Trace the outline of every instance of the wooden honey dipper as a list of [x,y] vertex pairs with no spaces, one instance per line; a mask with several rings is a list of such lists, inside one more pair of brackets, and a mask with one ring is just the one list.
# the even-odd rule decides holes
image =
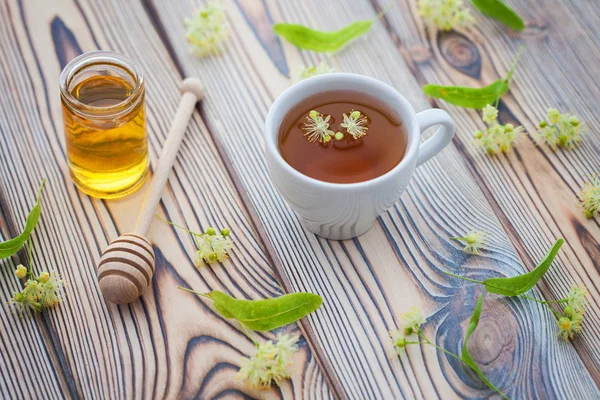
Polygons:
[[129,303],[138,298],[150,285],[154,272],[155,264],[153,248],[149,240],[145,237],[151,224],[182,141],[187,126],[195,107],[196,102],[202,100],[204,93],[204,88],[199,78],[187,78],[180,85],[182,97],[160,156],[158,166],[155,172],[150,190],[147,195],[139,215],[134,232],[121,235],[106,248],[98,264],[98,277],[100,289],[107,300],[117,304]]

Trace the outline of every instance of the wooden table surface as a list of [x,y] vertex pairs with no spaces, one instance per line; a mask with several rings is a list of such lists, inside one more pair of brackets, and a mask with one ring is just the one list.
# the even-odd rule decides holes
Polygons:
[[[28,320],[0,310],[0,398],[9,398],[293,398],[480,398],[492,395],[472,371],[429,346],[411,347],[402,359],[395,356],[386,331],[399,325],[399,314],[415,305],[423,309],[428,319],[424,332],[439,344],[459,353],[466,325],[482,287],[442,274],[450,269],[473,277],[514,275],[532,269],[559,236],[567,240],[551,269],[533,293],[547,300],[564,297],[572,283],[585,284],[591,295],[583,333],[569,344],[557,338],[554,317],[544,306],[525,300],[486,296],[481,322],[472,340],[472,354],[488,378],[512,398],[600,398],[600,227],[598,219],[587,221],[578,205],[577,192],[592,173],[600,171],[600,3],[595,0],[536,0],[508,1],[526,19],[527,29],[518,34],[475,12],[478,23],[472,28],[444,33],[426,29],[417,14],[417,0],[253,0],[225,1],[233,31],[223,54],[199,59],[188,52],[182,20],[194,10],[189,0],[3,0],[0,11],[0,239],[12,237],[19,233],[42,177],[49,179],[43,197],[44,214],[33,238],[36,269],[56,269],[69,281],[67,299],[57,308]],[[457,136],[437,158],[418,169],[406,193],[363,237],[341,242],[320,239],[303,228],[275,189],[266,171],[262,125],[271,102],[291,84],[290,71],[325,60],[340,71],[369,75],[395,86],[419,110],[435,106],[446,109],[457,123]],[[155,219],[149,235],[155,246],[157,263],[152,288],[140,301],[119,307],[105,302],[97,285],[95,263],[110,240],[132,229],[147,185],[132,196],[116,201],[95,200],[75,190],[66,163],[58,80],[62,68],[76,55],[98,48],[127,54],[138,62],[146,77],[150,155],[153,168],[180,97],[177,87],[183,76],[199,76],[207,87],[206,99],[194,114],[158,213],[198,231],[210,226],[230,226],[236,247],[223,265],[197,269],[193,266],[194,244],[190,236]],[[253,355],[254,345],[235,324],[220,317],[200,298],[176,289],[177,285],[226,291],[239,298],[263,298],[301,290],[322,294],[325,304],[301,323],[282,330],[302,335],[290,381],[266,391],[252,390],[234,378],[243,356]],[[579,147],[571,151],[555,151],[536,145],[530,133],[509,156],[489,157],[473,145],[472,132],[484,126],[479,112],[425,99],[420,87],[427,83],[485,85],[506,74],[521,43],[527,45],[507,95],[500,102],[500,118],[533,132],[549,105],[574,112],[592,128]],[[389,9],[369,33],[334,56],[299,50],[272,34],[273,22],[296,22],[327,31],[357,20],[373,17],[384,8]],[[472,227],[491,232],[490,249],[482,256],[470,256],[447,237],[466,232]],[[21,285],[11,271],[26,258],[24,252],[0,263],[0,294],[3,302]]]

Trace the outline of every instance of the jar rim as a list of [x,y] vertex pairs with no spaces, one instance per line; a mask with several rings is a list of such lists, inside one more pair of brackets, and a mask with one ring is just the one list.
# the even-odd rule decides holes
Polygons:
[[[67,64],[62,71],[59,79],[61,95],[73,110],[79,114],[92,115],[96,118],[100,117],[114,117],[128,113],[138,102],[138,98],[140,98],[144,87],[144,79],[136,63],[126,56],[112,51],[104,50],[97,50],[84,53],[76,57]],[[131,94],[125,99],[109,106],[94,106],[82,102],[72,95],[68,88],[71,81],[76,75],[91,66],[98,65],[109,65],[109,64],[123,69],[134,78],[135,84]],[[123,108],[124,104],[132,103],[127,107]]]

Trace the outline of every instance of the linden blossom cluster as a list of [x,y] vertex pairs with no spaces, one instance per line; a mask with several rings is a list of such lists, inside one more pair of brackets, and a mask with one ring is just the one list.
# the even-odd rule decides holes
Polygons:
[[484,148],[489,155],[494,155],[499,152],[508,153],[515,142],[524,131],[523,127],[514,127],[514,125],[509,123],[505,125],[499,124],[497,119],[498,115],[498,111],[496,107],[488,104],[483,110],[483,120],[487,125],[487,129],[483,131],[479,130],[474,133],[476,144]]
[[157,218],[171,225],[187,232],[193,236],[197,246],[197,250],[195,260],[195,264],[198,268],[202,267],[205,263],[210,264],[218,262],[223,262],[228,256],[228,251],[232,249],[233,245],[233,242],[230,237],[230,229],[224,227],[218,234],[213,227],[208,227],[204,233],[198,233],[190,230],[183,226],[165,219],[156,214]]
[[[316,110],[311,110],[306,118],[308,120],[303,125],[302,129],[306,132],[304,136],[312,143],[318,141],[321,143],[326,143],[331,141],[332,137],[339,141],[345,137],[343,133],[339,131],[335,133],[329,129],[330,125],[329,122],[331,115],[324,116]],[[368,127],[367,125],[368,121],[367,117],[357,110],[352,110],[348,115],[343,113],[343,121],[339,126],[344,129],[355,139],[359,139],[367,134]]]
[[15,292],[13,296],[9,301],[9,308],[21,317],[24,315],[32,315],[36,313],[41,312],[43,308],[51,308],[58,304],[64,296],[65,281],[61,279],[57,273],[53,272],[41,272],[37,278],[33,278],[24,265],[18,265],[15,271],[15,275],[20,279],[24,279],[29,273],[30,277],[25,283],[24,288],[21,292]]
[[580,196],[580,206],[584,209],[585,215],[588,219],[594,218],[592,217],[600,211],[600,175],[594,175],[591,180],[585,183],[581,189]]
[[298,349],[296,345],[298,341],[298,337],[285,334],[277,336],[277,343],[270,340],[262,343],[256,343],[256,354],[250,358],[245,358],[239,371],[236,378],[247,382],[250,386],[260,389],[266,389],[270,387],[272,383],[280,385],[283,380],[291,378],[289,369],[292,364],[292,358]]
[[456,27],[466,27],[472,25],[475,20],[471,14],[469,9],[464,4],[462,0],[418,0],[418,9],[419,13],[426,25],[448,31]]
[[558,147],[572,149],[581,141],[581,134],[586,131],[586,125],[578,119],[578,117],[569,113],[561,114],[556,108],[551,108],[547,110],[547,120],[542,120],[539,124],[540,129],[537,134],[538,142],[548,144],[554,151]]
[[206,8],[197,10],[196,14],[191,18],[186,18],[184,21],[186,29],[186,38],[196,55],[201,57],[219,52],[222,42],[226,40],[230,33],[230,27],[222,6],[219,2],[210,2]]

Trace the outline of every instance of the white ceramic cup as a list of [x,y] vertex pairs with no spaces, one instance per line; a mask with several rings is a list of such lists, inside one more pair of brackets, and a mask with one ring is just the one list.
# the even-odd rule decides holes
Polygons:
[[[266,156],[269,172],[277,188],[308,229],[318,235],[326,238],[339,240],[353,238],[366,232],[373,224],[377,217],[387,210],[398,200],[408,184],[416,167],[424,163],[436,155],[450,143],[455,131],[455,126],[451,118],[445,111],[438,109],[430,109],[416,114],[410,103],[394,88],[378,80],[361,75],[344,73],[330,73],[306,79],[291,86],[278,97],[269,110],[265,124],[266,146]],[[362,93],[379,99],[397,113],[404,123],[408,137],[407,147],[403,158],[392,170],[371,180],[355,183],[331,183],[318,180],[305,175],[290,166],[282,157],[278,148],[278,133],[283,119],[298,103],[311,96],[321,93],[341,90]],[[428,128],[435,125],[440,125],[434,135],[420,145],[420,136]]]

